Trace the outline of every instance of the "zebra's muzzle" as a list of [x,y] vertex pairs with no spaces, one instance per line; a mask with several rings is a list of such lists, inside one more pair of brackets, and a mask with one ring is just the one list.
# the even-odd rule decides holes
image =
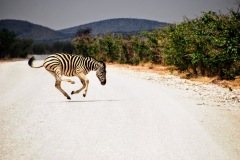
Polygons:
[[100,85],[105,85],[106,83],[106,81],[104,81],[100,83],[102,84]]

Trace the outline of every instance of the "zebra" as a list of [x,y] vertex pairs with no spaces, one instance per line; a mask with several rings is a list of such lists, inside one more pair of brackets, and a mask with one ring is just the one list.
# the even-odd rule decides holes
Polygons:
[[71,100],[70,96],[61,88],[61,82],[64,81],[74,84],[75,82],[70,79],[64,79],[63,80],[62,75],[70,77],[75,76],[77,76],[81,82],[83,86],[78,90],[74,91],[71,92],[71,95],[80,93],[81,91],[85,89],[85,90],[83,94],[84,98],[87,94],[89,81],[86,75],[91,71],[96,71],[96,75],[103,86],[104,85],[106,84],[106,65],[103,61],[99,61],[92,57],[84,57],[80,55],[74,55],[62,53],[57,53],[55,54],[49,55],[44,61],[42,65],[40,66],[35,66],[33,65],[33,61],[35,60],[34,56],[29,59],[28,63],[30,67],[37,68],[45,67],[46,70],[54,76],[56,80],[55,85],[55,86],[67,99]]

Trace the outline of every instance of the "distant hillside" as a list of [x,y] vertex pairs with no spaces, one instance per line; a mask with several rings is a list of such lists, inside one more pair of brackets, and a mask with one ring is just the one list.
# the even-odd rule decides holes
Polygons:
[[87,24],[83,25],[81,25],[65,29],[59,30],[60,32],[71,35],[71,36],[75,35],[75,34],[79,28],[83,28],[81,29],[87,28],[91,28],[92,30],[92,35],[95,35],[109,33],[123,33],[121,34],[128,33],[135,33],[141,31],[148,31],[150,30],[162,28],[170,24],[156,21],[142,19],[122,18],[117,18],[119,19],[114,19],[104,20]]
[[16,20],[0,20],[0,29],[5,28],[16,33],[19,38],[26,39],[31,39],[35,41],[36,42],[49,42],[61,40],[66,39],[67,37],[66,35],[62,33],[51,29],[43,26],[31,23],[26,21]]
[[5,28],[16,33],[19,38],[26,39],[31,39],[35,42],[42,42],[46,43],[60,41],[69,41],[73,39],[78,29],[80,28],[82,29],[91,28],[92,30],[91,34],[94,35],[104,34],[109,33],[114,33],[126,35],[130,35],[138,33],[140,31],[151,30],[165,27],[166,26],[170,24],[154,21],[141,19],[121,18],[118,19],[112,19],[100,21],[78,26],[60,30],[57,31],[43,26],[31,23],[26,21],[16,20],[0,20],[0,29]]

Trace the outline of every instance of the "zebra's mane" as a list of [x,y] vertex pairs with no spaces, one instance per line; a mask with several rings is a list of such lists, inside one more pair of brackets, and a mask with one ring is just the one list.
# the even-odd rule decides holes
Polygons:
[[[85,56],[87,57],[83,56],[85,58],[89,58],[94,60],[102,64],[104,68],[104,71],[106,69],[106,65],[104,61],[100,61],[98,60],[94,57],[90,56]],[[81,56],[82,56],[82,55],[81,54]]]
[[104,61],[97,61],[103,64],[104,68],[105,69],[106,69],[106,65]]

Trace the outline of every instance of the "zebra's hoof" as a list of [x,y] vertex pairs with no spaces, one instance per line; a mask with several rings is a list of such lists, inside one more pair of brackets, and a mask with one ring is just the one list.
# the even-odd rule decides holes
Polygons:
[[71,100],[70,96],[69,98],[68,96],[67,99]]
[[71,94],[72,96],[74,93],[74,91],[72,91]]
[[86,94],[83,94],[83,97],[86,97]]

